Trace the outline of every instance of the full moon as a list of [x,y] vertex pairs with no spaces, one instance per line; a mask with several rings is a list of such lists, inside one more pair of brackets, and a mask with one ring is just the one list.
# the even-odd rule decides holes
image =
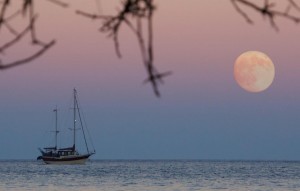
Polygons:
[[272,83],[274,79],[275,74],[275,70],[274,65],[271,59],[265,54],[261,52],[257,51],[249,51],[241,54],[236,60],[234,66],[234,76],[236,81],[239,85],[241,87],[246,90],[250,92],[260,92],[266,90]]

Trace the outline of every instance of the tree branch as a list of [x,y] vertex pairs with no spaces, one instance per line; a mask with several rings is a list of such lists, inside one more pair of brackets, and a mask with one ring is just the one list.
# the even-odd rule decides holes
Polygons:
[[[170,72],[160,73],[156,70],[154,66],[153,41],[153,26],[152,22],[153,13],[155,9],[154,5],[153,0],[125,0],[123,3],[123,9],[120,10],[117,15],[113,16],[106,16],[94,14],[87,13],[82,11],[76,11],[76,13],[82,16],[87,17],[91,19],[99,19],[103,21],[100,31],[104,33],[108,33],[108,36],[113,38],[115,46],[117,56],[121,57],[120,45],[118,37],[119,31],[123,23],[129,27],[135,35],[137,39],[140,48],[142,59],[148,75],[147,79],[143,82],[149,82],[152,84],[153,90],[156,96],[159,97],[160,93],[158,87],[158,83],[161,83],[163,78],[172,73]],[[147,23],[147,35],[148,33],[147,41],[144,40],[144,35],[142,29],[142,23],[143,21]],[[136,20],[136,26],[132,25],[134,20]]]
[[277,17],[281,17],[285,19],[290,20],[296,23],[300,23],[300,16],[291,15],[290,13],[290,9],[293,8],[299,12],[300,12],[300,7],[296,4],[294,0],[290,0],[286,1],[288,2],[286,11],[282,11],[276,10],[273,8],[276,7],[276,3],[272,3],[267,0],[265,0],[264,6],[260,6],[248,0],[231,0],[231,2],[238,13],[242,15],[248,23],[253,23],[249,16],[239,7],[239,5],[243,5],[244,7],[248,7],[258,12],[264,16],[265,17],[267,17],[272,27],[273,28],[278,31],[279,29],[275,21],[276,16]]
[[53,40],[47,44],[44,45],[46,46],[44,46],[38,51],[32,55],[26,58],[20,60],[5,64],[2,64],[0,61],[0,70],[3,70],[18,66],[32,61],[39,57],[43,54],[50,48],[55,44],[55,40]]
[[70,7],[68,6],[70,5],[66,3],[58,0],[46,0],[48,1],[64,8]]
[[[9,13],[8,9],[10,4],[10,0],[5,0],[2,4],[0,15],[0,31],[2,30],[1,25],[5,26],[8,30],[14,37],[0,47],[0,52],[3,53],[6,49],[10,48],[15,45],[23,39],[27,33],[30,33],[32,44],[41,47],[38,51],[30,56],[13,62],[5,63],[0,62],[0,70],[11,68],[23,64],[27,63],[37,58],[43,54],[51,47],[55,44],[55,39],[48,43],[43,42],[37,38],[36,29],[35,27],[37,15],[35,13],[34,9],[33,0],[23,0],[22,7],[11,15],[7,16]],[[28,12],[28,25],[20,32],[14,29],[10,24],[10,22],[20,17],[27,17],[26,15]]]

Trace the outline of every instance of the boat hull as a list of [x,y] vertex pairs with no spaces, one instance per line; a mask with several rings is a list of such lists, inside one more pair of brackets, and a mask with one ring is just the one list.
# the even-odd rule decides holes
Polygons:
[[73,164],[85,164],[86,160],[92,155],[89,154],[85,154],[87,155],[78,155],[62,157],[54,157],[42,156],[41,159],[45,162],[43,163],[50,164],[56,164],[60,165]]

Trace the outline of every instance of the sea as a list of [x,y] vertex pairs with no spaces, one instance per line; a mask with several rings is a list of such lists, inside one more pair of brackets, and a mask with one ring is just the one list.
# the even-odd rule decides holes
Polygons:
[[208,191],[212,190],[225,191],[288,191],[286,190],[300,191],[300,161],[227,161],[193,160],[90,160],[84,165],[46,165],[41,162],[32,160],[4,160],[0,162],[0,190],[3,191],[199,191]]

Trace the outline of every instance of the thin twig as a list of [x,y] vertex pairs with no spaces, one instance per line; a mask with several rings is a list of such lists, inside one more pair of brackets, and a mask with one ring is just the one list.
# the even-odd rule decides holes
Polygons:
[[26,33],[30,31],[30,25],[27,27],[13,39],[10,41],[6,43],[2,46],[0,48],[0,52],[2,52],[6,50],[6,49],[10,47],[16,43],[22,38],[23,38],[23,35],[24,37]]
[[277,17],[281,17],[285,19],[290,20],[296,23],[300,23],[300,16],[291,15],[290,12],[291,7],[295,8],[299,13],[300,11],[300,7],[296,4],[294,0],[288,0],[287,3],[288,1],[287,9],[284,11],[275,10],[276,4],[268,1],[269,0],[265,0],[264,6],[260,6],[248,0],[231,0],[231,2],[238,13],[242,15],[248,23],[252,23],[252,21],[248,15],[247,16],[246,12],[239,7],[239,4],[245,6],[243,7],[248,7],[258,12],[264,16],[267,17],[272,27],[273,28],[278,31],[279,29],[275,21],[276,16]]
[[0,66],[0,70],[3,70],[18,66],[32,61],[39,57],[43,54],[50,48],[55,44],[55,40],[54,40],[50,42],[44,46],[38,51],[34,54],[26,58],[13,62],[6,64],[2,64],[1,62]]
[[[87,17],[91,19],[99,19],[103,21],[103,23],[100,29],[101,32],[106,33],[113,39],[117,56],[121,58],[121,53],[120,49],[119,38],[118,39],[120,29],[123,23],[129,27],[135,35],[137,39],[141,53],[144,66],[145,66],[148,76],[144,82],[151,82],[155,95],[159,97],[160,93],[158,87],[158,82],[162,83],[162,79],[166,76],[171,74],[171,72],[160,73],[155,69],[154,64],[153,41],[153,25],[152,20],[153,16],[153,12],[155,9],[153,4],[153,0],[123,0],[123,9],[120,10],[117,15],[113,16],[106,16],[94,14],[87,13],[82,11],[76,11],[76,13],[82,16]],[[147,22],[146,26],[148,35],[145,42],[144,35],[142,29],[142,21]],[[136,22],[136,27],[133,23],[134,19]]]
[[64,8],[70,7],[69,6],[69,4],[58,0],[46,0],[48,1]]
[[[55,40],[50,41],[49,43],[45,43],[40,40],[37,36],[35,24],[36,22],[37,15],[35,14],[33,0],[23,0],[22,6],[19,10],[8,16],[9,12],[8,8],[10,4],[11,0],[5,0],[2,5],[0,15],[0,26],[5,26],[8,30],[14,37],[0,47],[0,52],[3,53],[6,49],[10,48],[19,42],[24,38],[26,34],[30,33],[31,40],[33,45],[39,46],[39,50],[33,54],[25,58],[7,63],[2,63],[1,61],[0,70],[7,69],[27,63],[37,58],[43,54],[51,47],[55,44]],[[25,17],[26,19],[28,13],[28,25],[20,32],[16,30],[10,22],[20,17]],[[0,30],[1,32],[1,27]]]

